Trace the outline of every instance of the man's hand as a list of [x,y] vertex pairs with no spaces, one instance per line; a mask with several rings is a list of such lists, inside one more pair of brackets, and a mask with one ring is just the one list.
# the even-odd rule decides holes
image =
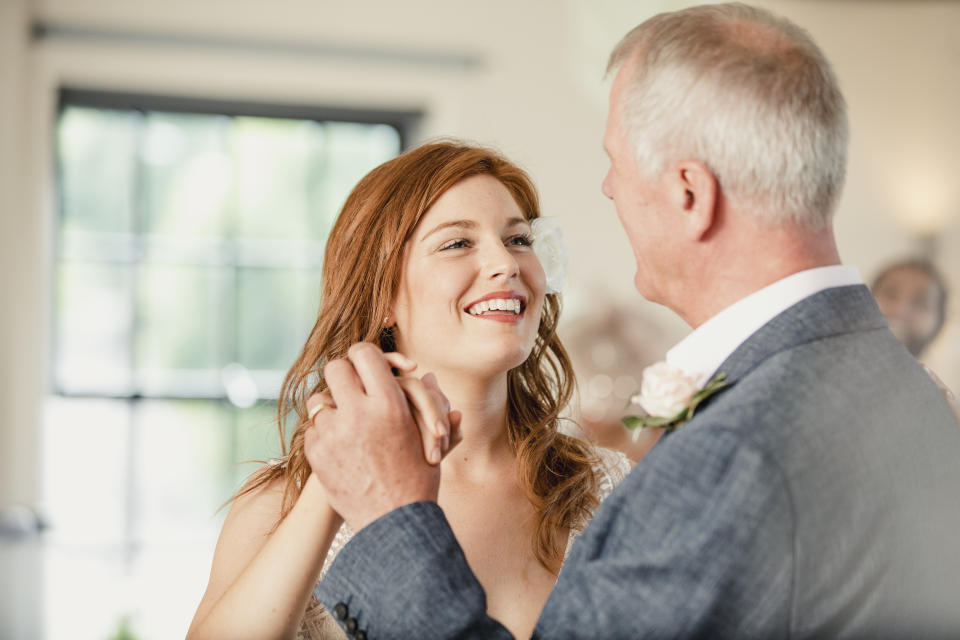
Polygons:
[[448,401],[437,386],[435,377],[429,374],[421,378],[392,376],[391,366],[408,373],[417,366],[399,354],[385,354],[369,342],[352,345],[347,358],[329,362],[323,369],[329,391],[310,397],[307,405],[314,417],[304,436],[305,455],[314,473],[326,489],[332,506],[356,531],[395,508],[417,501],[436,501],[440,476],[438,464],[446,452],[459,441],[459,413],[450,411]]

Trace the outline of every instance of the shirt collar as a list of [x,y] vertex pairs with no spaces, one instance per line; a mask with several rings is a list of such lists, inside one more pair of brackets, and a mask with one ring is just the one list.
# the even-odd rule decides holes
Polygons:
[[739,300],[714,316],[696,329],[666,354],[666,362],[683,370],[703,384],[738,347],[770,320],[803,299],[829,288],[862,284],[862,279],[857,267],[837,265],[816,268],[795,273],[763,288]]

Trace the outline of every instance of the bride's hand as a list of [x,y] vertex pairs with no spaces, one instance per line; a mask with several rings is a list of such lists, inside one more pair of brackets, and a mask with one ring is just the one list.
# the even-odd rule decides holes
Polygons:
[[[408,375],[401,375],[395,378],[407,397],[412,414],[420,432],[425,460],[429,463],[436,465],[463,439],[460,430],[461,413],[450,408],[449,402],[438,386],[436,375],[428,373],[421,378]],[[307,401],[308,412],[321,403],[328,408],[336,408],[336,404],[329,390],[325,390],[310,397]],[[401,360],[392,353],[383,354],[393,367],[408,373],[413,369],[406,365],[407,359]]]
[[960,403],[953,391],[948,388],[943,382],[930,368],[925,365],[922,365],[924,369],[940,389],[952,410],[956,419],[960,424]]
[[406,395],[414,418],[420,430],[425,459],[431,464],[437,465],[462,439],[460,428],[461,412],[452,410],[446,397],[439,388],[436,377],[433,373],[427,373],[421,378],[410,376],[401,376],[396,379]]

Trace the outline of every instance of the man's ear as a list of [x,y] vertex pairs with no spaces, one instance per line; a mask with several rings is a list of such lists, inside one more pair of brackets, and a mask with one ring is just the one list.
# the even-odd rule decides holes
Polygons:
[[677,209],[685,214],[685,226],[691,239],[700,241],[712,231],[718,223],[718,182],[715,176],[704,163],[694,160],[687,160],[676,163],[670,173],[671,179],[670,189]]

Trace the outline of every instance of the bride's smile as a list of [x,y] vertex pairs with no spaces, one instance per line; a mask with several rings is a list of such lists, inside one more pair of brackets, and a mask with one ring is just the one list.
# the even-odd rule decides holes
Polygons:
[[465,311],[472,316],[499,322],[516,323],[525,310],[526,297],[516,291],[504,291],[491,293],[468,305]]

